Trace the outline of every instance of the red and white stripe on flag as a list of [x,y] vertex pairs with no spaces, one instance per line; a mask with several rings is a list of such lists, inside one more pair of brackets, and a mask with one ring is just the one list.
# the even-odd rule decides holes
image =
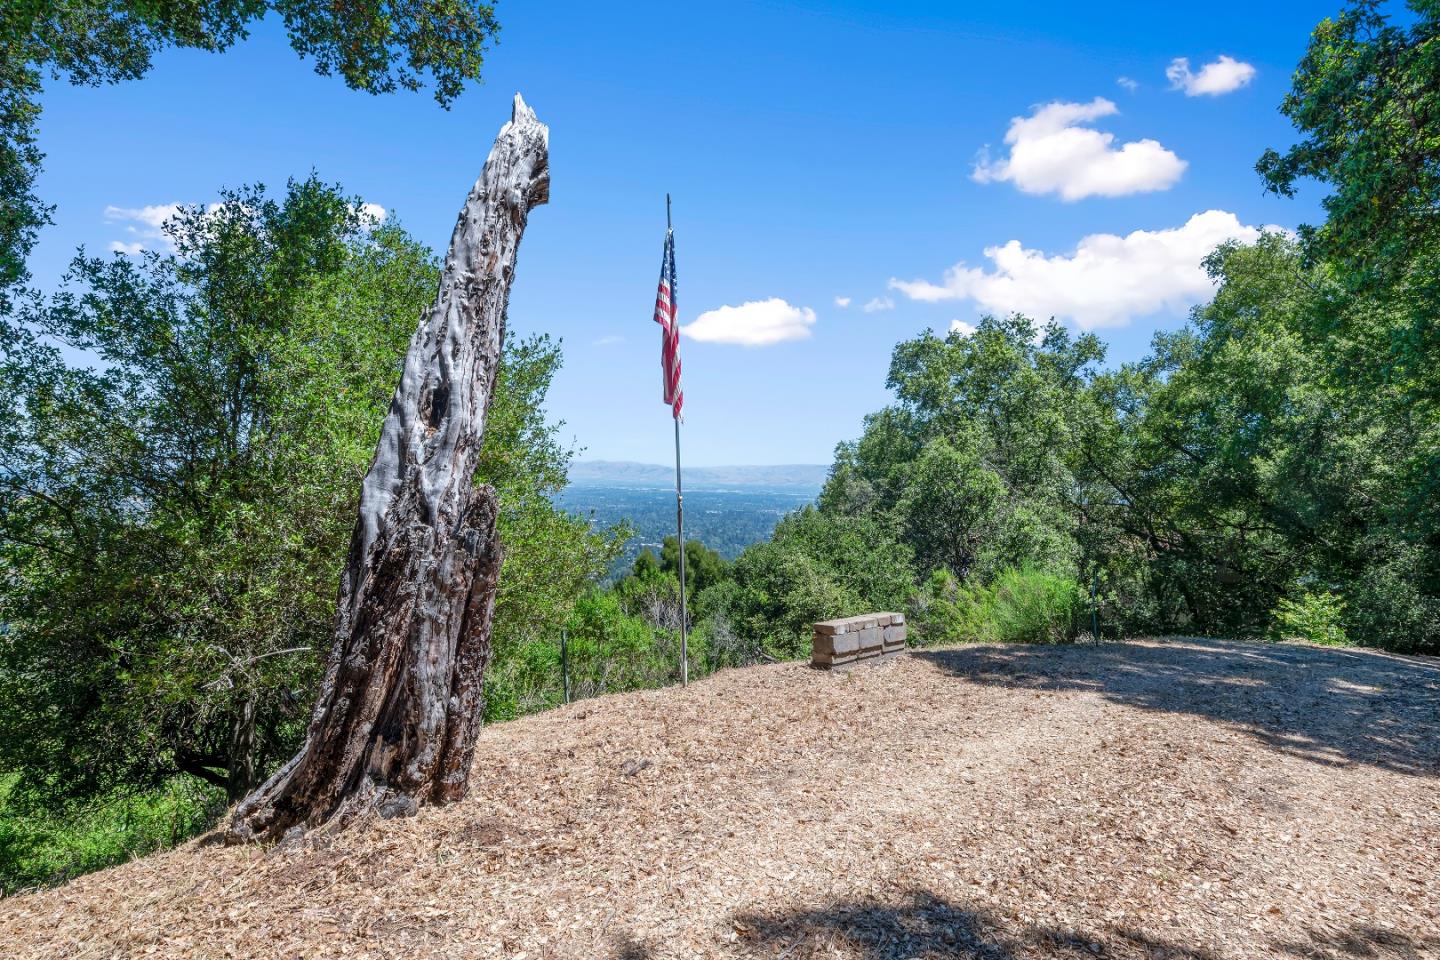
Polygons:
[[676,277],[673,232],[667,230],[655,310],[654,319],[662,328],[662,353],[663,401],[672,408],[672,414],[675,419],[681,419],[683,405],[683,392],[681,384],[681,363],[679,349],[679,328],[676,303]]

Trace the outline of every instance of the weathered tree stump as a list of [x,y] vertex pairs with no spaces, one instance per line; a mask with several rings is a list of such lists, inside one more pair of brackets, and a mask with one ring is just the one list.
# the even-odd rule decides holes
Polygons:
[[464,797],[480,719],[482,679],[490,654],[491,619],[502,554],[496,535],[497,501],[493,488],[474,485],[474,475],[499,361],[513,267],[530,209],[549,200],[548,129],[517,94],[510,122],[503,126],[457,221],[433,308],[422,319],[411,342],[371,468],[362,485],[359,512],[340,586],[335,639],[305,742],[299,754],[238,806],[225,836],[229,842],[277,839],[333,819],[340,825],[365,809],[391,816]]

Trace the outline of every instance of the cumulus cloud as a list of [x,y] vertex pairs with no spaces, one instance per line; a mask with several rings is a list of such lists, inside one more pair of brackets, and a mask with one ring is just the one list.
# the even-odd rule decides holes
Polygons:
[[864,304],[861,308],[863,312],[872,313],[893,310],[895,306],[893,299],[886,297],[876,297]]
[[1115,135],[1082,125],[1119,112],[1114,102],[1099,96],[1089,103],[1053,102],[1036,107],[1029,117],[1013,117],[1005,138],[1010,153],[995,161],[983,150],[971,176],[979,183],[1010,182],[1023,192],[1035,194],[1056,193],[1069,202],[1090,196],[1116,196],[1167,189],[1178,181],[1188,164],[1152,138],[1115,145]]
[[841,309],[848,308],[852,302],[852,298],[847,296],[838,296],[834,298],[834,304]]
[[1138,82],[1127,76],[1121,76],[1116,79],[1117,84],[1128,92],[1135,92],[1139,86]]
[[1256,74],[1256,68],[1250,64],[1222,54],[1217,60],[1204,65],[1198,72],[1192,71],[1188,58],[1180,57],[1173,60],[1166,70],[1166,76],[1170,81],[1173,89],[1182,90],[1188,96],[1217,96],[1232,92],[1249,84]]
[[809,338],[816,319],[815,312],[809,308],[793,306],[779,297],[764,300],[747,302],[737,306],[724,306],[702,313],[691,323],[681,327],[681,332],[691,338],[702,342],[725,343],[753,347]]
[[378,227],[387,219],[388,212],[384,206],[374,203],[367,202],[359,205],[356,209],[362,231],[368,232]]
[[115,205],[106,205],[103,214],[105,221],[110,223],[127,222],[140,225],[154,231],[159,231],[168,220],[178,214],[181,205],[177,203],[170,203],[137,207],[122,207]]
[[[108,248],[112,251],[134,256],[147,249],[162,249],[174,252],[174,243],[164,230],[166,223],[179,214],[183,205],[179,202],[129,207],[108,204],[103,211],[103,222],[121,226],[125,234],[135,239],[128,242],[117,240],[111,241]],[[365,231],[373,230],[388,218],[388,210],[381,205],[367,202],[354,207],[360,222],[360,228]],[[213,214],[221,204],[212,202],[206,206],[206,214]]]
[[1127,235],[1093,234],[1082,238],[1073,253],[1048,255],[1042,251],[1026,248],[1017,240],[984,249],[984,256],[991,261],[990,267],[971,267],[962,262],[947,270],[942,282],[890,280],[890,287],[913,299],[928,302],[968,299],[984,310],[999,314],[1021,312],[1037,319],[1068,318],[1083,329],[1124,325],[1134,318],[1164,311],[1179,311],[1210,298],[1214,286],[1200,264],[1203,258],[1225,240],[1255,241],[1261,235],[1261,228],[1243,225],[1233,213],[1211,210],[1193,215],[1183,226],[1158,230],[1137,230]]
[[163,225],[180,211],[180,203],[171,203],[132,207],[124,207],[116,205],[107,205],[102,212],[105,223],[122,225],[125,233],[135,239],[129,242],[112,241],[109,246],[110,250],[133,256],[146,249],[162,248],[173,249],[173,245],[163,230]]
[[976,326],[959,319],[955,319],[950,322],[949,331],[962,337],[968,337],[972,335],[976,332]]

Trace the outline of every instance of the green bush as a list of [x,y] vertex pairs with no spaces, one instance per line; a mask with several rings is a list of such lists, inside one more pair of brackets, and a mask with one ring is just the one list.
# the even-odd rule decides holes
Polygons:
[[993,642],[997,640],[990,614],[991,591],[972,585],[962,586],[950,571],[942,568],[934,571],[910,604],[909,621],[914,631],[913,642],[919,645],[934,645],[967,642]]
[[1341,646],[1350,644],[1344,626],[1345,614],[1345,602],[1331,591],[1301,591],[1295,598],[1281,598],[1273,613],[1271,635],[1274,639],[1284,641],[1301,641],[1330,646]]
[[699,594],[697,608],[716,625],[717,637],[738,639],[737,643],[721,642],[723,665],[740,665],[742,657],[789,659],[808,655],[812,622],[873,611],[900,609],[914,585],[910,549],[894,540],[884,526],[870,519],[828,514],[807,506],[786,516],[777,526],[771,540],[747,547],[733,566],[730,581],[718,583]]
[[927,645],[962,642],[1061,643],[1074,639],[1075,627],[1086,600],[1082,587],[1068,577],[1029,567],[1004,569],[991,585],[959,584],[947,570],[937,570],[911,603],[911,616],[919,643]]
[[[505,721],[561,705],[564,695],[560,633],[564,629],[572,700],[678,683],[680,678],[679,599],[677,577],[648,568],[609,590],[596,589],[577,599],[567,620],[551,631],[537,631],[498,650],[485,678],[485,722]],[[705,675],[713,665],[709,649],[710,623],[693,624],[688,635],[689,674],[692,679]]]
[[224,793],[192,778],[178,777],[157,789],[115,793],[96,800],[59,809],[37,802],[23,793],[20,773],[0,775],[0,895],[54,883],[173,846],[209,828],[224,810]]
[[993,597],[990,609],[990,616],[999,639],[1005,642],[1036,643],[1061,643],[1074,639],[1077,616],[1085,602],[1084,591],[1073,579],[1038,569],[1026,567],[1003,571],[992,587]]

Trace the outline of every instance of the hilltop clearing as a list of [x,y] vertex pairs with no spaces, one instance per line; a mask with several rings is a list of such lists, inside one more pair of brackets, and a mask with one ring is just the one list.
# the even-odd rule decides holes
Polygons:
[[791,663],[723,672],[689,688],[630,693],[580,703],[482,731],[469,799],[413,818],[378,822],[274,852],[197,843],[0,904],[0,933],[10,957],[594,957],[1107,958],[1440,957],[1440,662],[1348,650],[1190,640],[1079,647],[979,646],[915,652],[895,662],[836,676]]

